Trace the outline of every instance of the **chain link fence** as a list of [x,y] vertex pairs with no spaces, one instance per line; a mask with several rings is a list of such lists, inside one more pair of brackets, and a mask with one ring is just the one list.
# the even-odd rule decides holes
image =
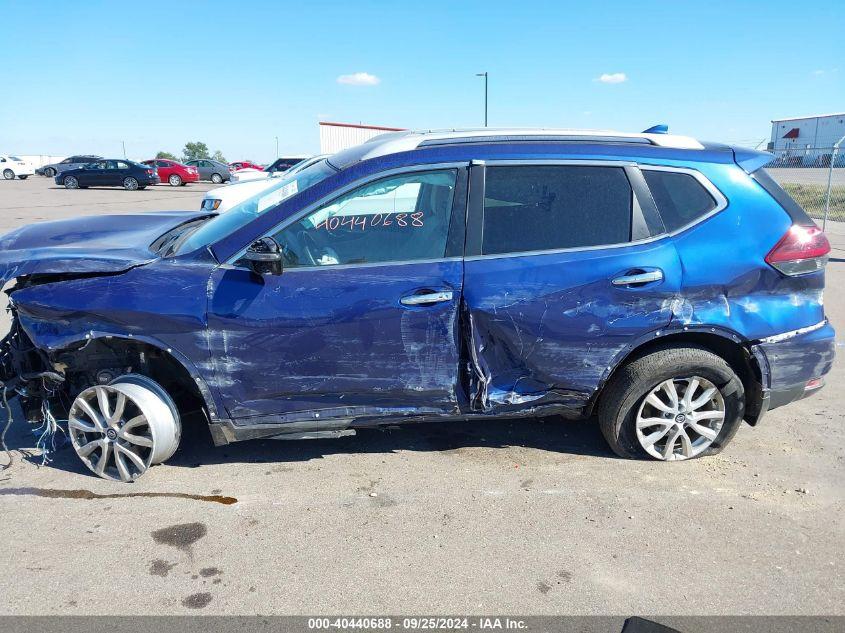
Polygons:
[[845,147],[836,148],[830,147],[812,147],[768,150],[775,154],[775,158],[766,168],[769,173],[807,212],[812,217],[820,220],[845,221]]

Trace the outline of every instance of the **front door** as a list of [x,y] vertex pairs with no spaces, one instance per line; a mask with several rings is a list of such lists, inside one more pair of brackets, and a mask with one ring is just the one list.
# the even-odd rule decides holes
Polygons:
[[471,406],[476,411],[493,412],[549,405],[580,411],[615,361],[633,343],[668,324],[678,303],[682,269],[672,241],[650,239],[662,230],[653,213],[645,220],[643,206],[654,207],[649,197],[633,193],[644,185],[636,167],[610,164],[490,164],[473,168],[484,175],[473,174],[473,182],[483,182],[484,198],[472,196],[464,294],[469,314],[472,365]]
[[465,213],[465,171],[462,167],[413,171],[381,179],[356,188],[292,221],[272,235],[283,248],[285,269],[280,276],[258,276],[239,263],[218,268],[212,277],[208,330],[210,360],[216,384],[229,415],[246,423],[309,422],[326,426],[341,425],[352,417],[396,417],[458,413],[459,317],[463,272],[462,254]]

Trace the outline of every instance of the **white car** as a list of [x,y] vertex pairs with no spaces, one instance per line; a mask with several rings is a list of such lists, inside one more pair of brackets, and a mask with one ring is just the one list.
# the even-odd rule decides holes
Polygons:
[[248,170],[241,170],[233,174],[233,183],[212,189],[206,192],[201,203],[201,211],[215,211],[221,213],[266,189],[270,188],[278,182],[277,178],[287,178],[326,158],[329,155],[318,155],[300,161],[285,171],[266,172],[255,172],[263,175],[250,180],[235,181],[235,175]]
[[290,157],[278,158],[270,165],[262,170],[251,168],[238,169],[232,173],[231,182],[241,182],[249,180],[263,179],[287,172],[303,162],[303,160],[310,160],[305,157]]
[[22,180],[35,173],[32,165],[16,156],[10,155],[0,155],[0,173],[5,180],[12,180],[17,177]]

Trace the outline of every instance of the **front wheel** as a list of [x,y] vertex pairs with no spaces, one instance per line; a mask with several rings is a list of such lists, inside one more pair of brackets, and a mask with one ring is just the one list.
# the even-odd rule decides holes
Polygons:
[[718,453],[734,436],[743,418],[745,401],[744,389],[740,379],[724,359],[703,348],[690,346],[658,349],[623,366],[612,378],[599,403],[598,414],[601,431],[613,451],[621,457],[677,461]]
[[126,374],[105,385],[97,385],[84,390],[74,400],[68,415],[68,429],[72,445],[82,462],[95,474],[106,479],[126,482],[133,481],[142,475],[152,466],[168,459],[177,449],[181,433],[181,420],[175,404],[163,387],[148,377],[136,374]]
[[63,179],[63,183],[66,189],[79,189],[79,182],[75,177],[71,176],[67,176]]
[[16,177],[15,176],[14,172],[10,169],[6,169],[3,171],[3,175],[4,179],[8,180],[12,180]]
[[183,185],[182,178],[177,174],[173,174],[169,176],[168,181],[171,186],[177,187]]
[[46,168],[44,171],[45,176],[50,177],[55,177],[57,173],[55,169],[51,168]]
[[17,177],[21,180],[26,180],[28,177],[28,175],[21,175]]
[[124,179],[123,184],[124,189],[129,190],[136,190],[139,188],[139,184],[137,180],[133,177],[128,177]]
[[220,184],[223,182],[223,178],[220,174],[216,173],[213,173],[211,177],[211,181],[215,184]]

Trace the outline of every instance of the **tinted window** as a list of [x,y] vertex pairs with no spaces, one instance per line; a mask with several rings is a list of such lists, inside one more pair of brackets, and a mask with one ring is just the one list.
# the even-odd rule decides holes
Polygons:
[[689,174],[678,172],[643,169],[643,174],[667,231],[672,232],[705,215],[716,208],[716,201],[696,178]]
[[283,248],[286,267],[314,266],[433,259],[444,257],[448,235],[456,178],[456,170],[443,170],[402,175],[377,181],[346,194],[274,235]]
[[117,169],[125,170],[130,169],[130,165],[124,162],[120,161],[119,161],[115,164],[117,165]]
[[491,254],[584,247],[629,242],[631,234],[632,191],[623,168],[586,166],[535,166],[493,166],[486,169],[482,254]]

